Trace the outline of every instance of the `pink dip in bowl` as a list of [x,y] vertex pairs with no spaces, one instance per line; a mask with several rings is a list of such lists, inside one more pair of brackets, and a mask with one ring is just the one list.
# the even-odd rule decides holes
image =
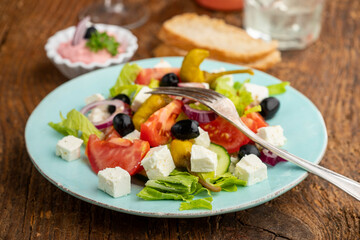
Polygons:
[[118,53],[116,56],[112,56],[108,51],[104,49],[97,52],[93,52],[87,47],[86,46],[86,42],[87,42],[84,38],[79,44],[75,45],[75,46],[71,44],[71,41],[65,42],[60,44],[57,50],[57,51],[63,58],[67,59],[72,62],[82,62],[86,64],[89,64],[95,62],[99,63],[103,63],[107,61],[107,60],[111,58],[115,58],[120,54],[124,52],[126,48],[126,44],[122,42],[118,48]]

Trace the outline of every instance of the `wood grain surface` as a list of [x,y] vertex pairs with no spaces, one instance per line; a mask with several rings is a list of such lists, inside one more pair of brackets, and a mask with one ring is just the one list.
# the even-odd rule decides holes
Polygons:
[[[248,210],[218,216],[194,219],[158,219],[134,216],[116,212],[92,205],[66,194],[46,180],[33,166],[27,153],[24,140],[24,130],[27,119],[37,105],[47,94],[67,80],[51,63],[45,55],[44,46],[48,38],[57,31],[76,24],[78,11],[94,1],[86,0],[73,1],[69,0],[0,0],[0,224],[0,239],[360,239],[360,204],[350,196],[328,183],[315,176],[311,175],[296,187],[279,197],[267,203]],[[283,61],[267,72],[283,80],[290,81],[292,86],[307,96],[319,109],[325,118],[329,139],[327,151],[320,164],[356,180],[360,182],[360,4],[359,0],[335,0],[326,2],[321,35],[319,40],[305,50],[282,52]],[[193,1],[169,0],[149,0],[147,7],[151,10],[151,18],[145,25],[133,31],[139,39],[139,48],[133,59],[140,59],[152,57],[152,51],[159,43],[156,35],[163,21],[174,15],[184,12],[198,12],[225,19],[229,23],[240,26],[242,22],[242,11],[229,13],[209,11],[196,5]]]

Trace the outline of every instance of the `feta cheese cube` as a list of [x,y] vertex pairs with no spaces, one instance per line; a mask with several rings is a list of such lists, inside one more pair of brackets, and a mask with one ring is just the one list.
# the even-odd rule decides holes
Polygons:
[[150,150],[141,162],[141,164],[144,168],[149,179],[153,179],[155,180],[161,177],[167,177],[175,168],[175,164],[174,164],[172,156],[169,149],[168,150],[168,146],[164,145],[166,146],[160,146],[152,148]]
[[190,162],[191,166],[191,171],[196,172],[211,172],[216,171],[218,161],[217,158],[217,154],[210,150],[202,146],[200,146],[195,144],[193,146],[192,145]]
[[69,135],[59,140],[56,146],[56,155],[61,157],[62,158],[67,161],[71,161],[80,158],[80,148],[83,142],[83,140],[78,138],[71,135]]
[[102,95],[98,93],[94,94],[90,96],[85,99],[85,103],[88,104],[98,101],[106,100],[104,99],[106,98]]
[[255,104],[259,104],[262,100],[268,97],[269,97],[269,91],[267,87],[259,85],[249,83],[245,83],[244,86],[247,91],[250,92],[255,103]]
[[129,194],[131,191],[131,178],[129,173],[125,170],[119,167],[114,167],[116,168],[107,168],[98,172],[98,188],[108,194],[115,198]]
[[199,127],[199,129],[200,135],[194,139],[196,145],[199,145],[204,147],[207,148],[210,146],[210,140],[208,132],[204,131],[203,129]]
[[284,145],[287,139],[285,137],[283,133],[283,128],[279,125],[275,125],[277,126],[271,126],[259,128],[257,134],[260,137],[271,144],[277,147],[280,147]]
[[136,139],[140,139],[140,133],[139,131],[135,129],[135,130],[123,137],[123,139],[127,139],[133,141]]
[[152,95],[145,92],[150,92],[151,90],[152,89],[146,86],[145,86],[141,88],[141,89],[137,94],[134,99],[131,105],[131,109],[134,111],[137,111],[140,106]]
[[248,186],[264,180],[267,179],[267,168],[266,166],[257,156],[253,154],[248,154],[250,155],[245,155],[236,165],[235,170],[233,174],[235,176],[239,179],[247,181]]
[[[91,110],[88,116],[88,119],[92,122],[99,122],[104,120],[108,118],[110,115],[107,110],[108,105],[103,105],[96,107]],[[85,101],[86,104],[90,104],[95,102],[105,100],[105,97],[102,95],[98,93],[96,93],[86,98]]]
[[97,107],[93,108],[88,116],[88,119],[92,122],[94,123],[103,121],[107,119],[110,115],[107,110],[105,110],[99,106],[100,107]]
[[162,59],[153,67],[156,68],[170,68],[172,67],[169,62],[166,61]]

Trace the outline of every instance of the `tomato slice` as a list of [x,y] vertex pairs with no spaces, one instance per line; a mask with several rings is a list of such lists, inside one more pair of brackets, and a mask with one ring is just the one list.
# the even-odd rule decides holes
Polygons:
[[113,126],[109,126],[111,127],[106,128],[104,132],[105,136],[105,140],[108,140],[112,138],[121,138],[120,134],[115,130]]
[[173,100],[172,102],[157,111],[150,116],[147,121],[141,124],[140,137],[141,139],[149,142],[151,147],[155,147],[161,145],[167,144],[171,138],[171,131],[170,133],[171,127],[175,124],[177,116],[182,112],[181,108],[183,103],[179,100]]
[[255,112],[253,112],[248,114],[247,113],[246,118],[252,119],[255,122],[256,126],[256,131],[252,130],[255,132],[257,132],[257,128],[258,129],[262,127],[267,127],[268,125],[268,124],[265,120],[260,114],[261,113]]
[[[211,142],[218,144],[224,147],[229,153],[233,153],[238,152],[240,147],[244,145],[249,143],[251,140],[247,137],[239,130],[233,125],[226,120],[221,117],[217,117],[216,119],[208,123],[204,123],[200,124],[201,128],[208,132]],[[245,117],[241,117],[242,120],[248,128],[255,132],[257,131],[257,127],[256,123],[253,119]]]
[[140,140],[136,140],[132,141],[126,139],[118,138],[113,137],[108,140],[100,140],[95,134],[91,134],[85,152],[89,160],[91,166],[94,172],[97,173],[101,170],[108,168],[120,167],[129,172],[130,175],[134,175],[144,169],[140,164],[142,159],[150,149],[149,143],[145,141]]
[[137,77],[135,81],[136,84],[147,85],[150,83],[151,79],[154,79],[161,80],[161,79],[165,74],[170,73],[174,73],[178,76],[179,76],[180,70],[180,68],[145,68],[141,70]]

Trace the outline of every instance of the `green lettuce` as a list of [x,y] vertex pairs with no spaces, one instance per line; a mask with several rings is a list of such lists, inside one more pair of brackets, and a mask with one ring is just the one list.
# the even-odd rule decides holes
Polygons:
[[182,202],[179,209],[180,211],[187,210],[203,208],[211,210],[212,209],[212,205],[211,203],[213,199],[211,198],[213,197],[205,197],[207,198],[203,198],[189,201],[185,202]]
[[286,86],[287,86],[291,83],[287,82],[282,82],[280,83],[267,86],[268,90],[269,90],[269,94],[270,96],[275,95],[281,94],[285,92],[286,92]]
[[193,195],[176,193],[167,192],[163,192],[159,190],[149,187],[144,187],[137,195],[137,196],[145,200],[182,200],[184,201],[191,200],[195,197]]
[[235,82],[233,85],[229,77],[221,77],[216,80],[215,92],[216,91],[222,94],[231,100],[234,104],[239,115],[239,116],[243,116],[245,112],[245,108],[254,101],[253,100],[251,94],[251,93],[246,90],[243,83]]
[[261,106],[259,105],[257,105],[249,109],[245,110],[244,115],[246,116],[248,114],[255,112],[261,112]]
[[233,192],[237,191],[237,185],[244,186],[245,186],[247,182],[243,180],[241,180],[232,175],[232,174],[228,172],[213,178],[209,179],[209,182],[214,185],[217,186],[221,187],[222,190],[229,192]]
[[133,84],[136,79],[142,68],[136,64],[132,64],[126,63],[128,64],[125,64],[121,71],[115,84],[110,90],[110,96],[113,97],[119,94],[125,94],[129,96],[129,97],[133,97],[142,87],[141,85]]
[[[187,172],[183,172],[175,170],[167,177],[163,177],[156,180],[148,180],[145,185],[147,185],[136,195],[145,200],[162,200],[167,199],[187,201],[187,203],[191,204],[191,208],[189,207],[183,207],[191,209],[201,207],[204,205],[201,201],[197,201],[201,199],[192,200],[194,196],[202,192],[207,192],[209,196],[211,193],[198,182],[198,177],[194,176]],[[195,204],[191,202],[195,200]]]
[[99,137],[101,137],[102,133],[102,132],[97,129],[88,119],[88,118],[81,113],[74,109],[67,114],[67,118],[64,118],[60,111],[60,114],[61,122],[57,123],[50,122],[47,124],[60,133],[66,136],[67,135],[72,135],[76,137],[80,137],[84,140],[85,144],[86,144],[91,134],[95,134]]

